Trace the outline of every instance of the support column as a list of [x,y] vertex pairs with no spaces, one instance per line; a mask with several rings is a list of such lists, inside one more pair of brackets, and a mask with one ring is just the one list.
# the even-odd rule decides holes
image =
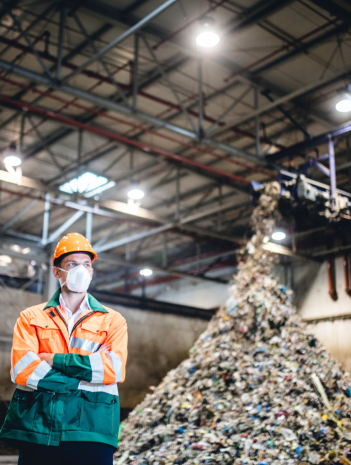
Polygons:
[[92,212],[87,212],[86,217],[86,238],[91,244],[92,238],[92,230],[93,216]]
[[[329,137],[329,162],[330,176],[331,198],[331,208],[333,213],[336,213],[336,194],[337,196],[336,188],[337,190],[336,181],[335,156],[333,142],[331,137]],[[336,220],[336,218],[333,219]]]
[[43,244],[47,244],[49,226],[50,206],[50,193],[46,193],[45,196],[44,214],[43,221],[42,241]]
[[45,286],[44,297],[46,301],[49,301],[50,299],[59,287],[59,283],[58,281],[54,276],[52,272],[52,267],[51,262],[52,258],[55,248],[56,244],[49,244],[51,245],[47,248],[49,257],[48,256],[49,261],[49,265],[46,271],[45,270],[46,276],[46,281]]

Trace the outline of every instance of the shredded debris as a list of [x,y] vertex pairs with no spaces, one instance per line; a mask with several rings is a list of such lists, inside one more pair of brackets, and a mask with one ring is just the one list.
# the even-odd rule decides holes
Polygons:
[[189,358],[167,374],[161,384],[138,405],[121,427],[120,444],[115,463],[141,465],[188,464],[275,464],[338,464],[351,465],[351,378],[327,353],[321,343],[308,333],[292,305],[292,293],[272,276],[275,255],[263,249],[264,239],[270,237],[278,220],[279,183],[270,183],[265,186],[252,216],[253,236],[247,245],[248,255],[240,265],[227,305],[214,316],[207,329],[190,350]]

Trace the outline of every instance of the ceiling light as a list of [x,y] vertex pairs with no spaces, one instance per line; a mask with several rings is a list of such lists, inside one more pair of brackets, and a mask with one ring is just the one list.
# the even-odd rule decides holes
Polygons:
[[200,46],[205,48],[209,48],[213,47],[218,44],[220,40],[219,36],[213,27],[214,22],[215,21],[211,18],[206,17],[201,20],[201,26],[196,37],[196,43]]
[[336,105],[336,110],[340,112],[347,112],[351,111],[351,98],[350,94],[346,93],[343,97]]
[[21,252],[21,249],[19,245],[15,244],[13,244],[12,246],[11,244],[11,249],[15,251],[16,252]]
[[59,187],[60,191],[66,192],[70,194],[78,192],[81,193],[86,192],[90,192],[108,183],[108,179],[106,177],[100,176],[90,172],[85,172],[85,173],[67,182]]
[[12,258],[10,256],[6,255],[0,255],[0,261],[4,262],[4,263],[8,264],[12,262]]
[[145,194],[141,189],[137,188],[134,188],[130,190],[127,195],[128,195],[129,199],[135,200],[139,200],[143,198]]
[[280,231],[277,231],[272,234],[272,238],[273,240],[280,241],[286,238],[286,234],[284,232]]
[[28,254],[31,250],[28,246],[27,248],[22,249],[22,253],[24,254]]
[[154,272],[150,269],[147,268],[140,270],[140,275],[147,277],[152,275],[153,273]]
[[4,159],[4,164],[8,166],[15,167],[21,165],[22,161],[18,154],[15,143],[11,143],[9,147],[4,153],[5,158]]

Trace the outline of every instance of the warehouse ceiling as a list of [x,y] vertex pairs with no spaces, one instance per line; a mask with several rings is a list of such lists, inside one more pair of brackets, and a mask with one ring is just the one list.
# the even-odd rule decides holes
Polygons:
[[[0,213],[0,274],[42,280],[54,245],[63,234],[73,230],[88,235],[102,258],[96,266],[95,289],[123,292],[140,292],[139,270],[146,267],[154,271],[147,281],[149,295],[155,297],[174,280],[228,282],[235,268],[238,254],[250,232],[250,182],[274,180],[282,167],[295,166],[327,151],[326,144],[285,157],[283,151],[294,144],[310,139],[348,121],[349,114],[335,111],[341,92],[351,81],[351,6],[342,1],[230,0],[201,0],[69,1],[0,1],[0,134],[1,160],[13,149],[22,157],[22,177],[20,181],[1,162]],[[351,156],[348,137],[335,141],[337,183],[339,188],[351,191]],[[210,17],[220,37],[219,45],[211,49],[199,49],[195,40],[204,17]],[[146,193],[140,201],[128,202],[128,192],[134,188]],[[69,192],[78,177],[87,180],[80,192]],[[310,168],[309,177],[329,182],[317,169]],[[93,175],[99,176],[106,189],[95,187]]]

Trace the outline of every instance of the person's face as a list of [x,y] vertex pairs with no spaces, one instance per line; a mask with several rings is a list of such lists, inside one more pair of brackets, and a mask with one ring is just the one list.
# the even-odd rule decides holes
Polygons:
[[[62,278],[62,282],[66,282],[68,271],[79,265],[84,265],[91,275],[92,277],[93,273],[92,262],[91,258],[89,254],[81,253],[74,253],[65,257],[62,261],[60,266],[61,270],[56,267],[53,267],[53,272],[54,276],[58,279]],[[65,283],[64,288],[68,290]]]

